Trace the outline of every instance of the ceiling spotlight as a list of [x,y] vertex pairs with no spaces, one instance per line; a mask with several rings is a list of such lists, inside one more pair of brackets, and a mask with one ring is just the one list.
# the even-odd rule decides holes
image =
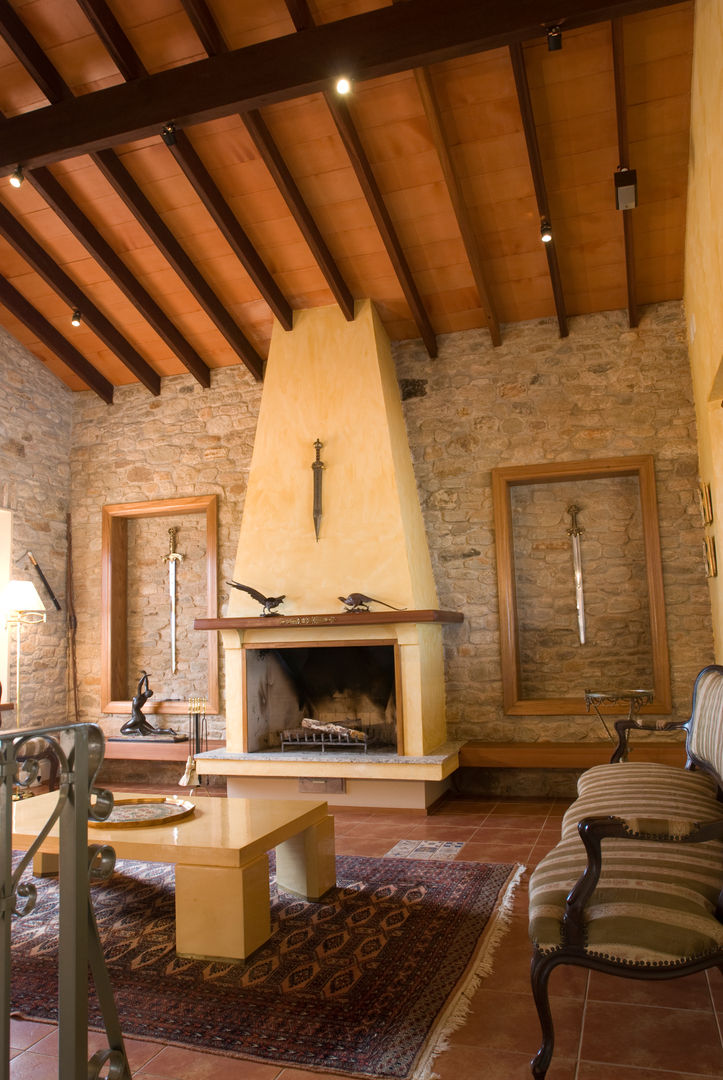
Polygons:
[[548,243],[552,241],[552,232],[550,222],[544,219],[541,221],[540,233],[540,237],[543,243]]
[[19,165],[9,178],[9,183],[16,188],[20,188],[24,180],[24,176],[22,166]]
[[637,181],[636,170],[620,166],[614,175],[616,206],[617,210],[629,210],[637,206]]
[[562,30],[560,25],[555,25],[546,28],[548,51],[559,51],[562,47]]
[[349,93],[351,89],[351,81],[345,77],[340,77],[336,83],[336,90],[338,94],[345,95]]
[[176,144],[175,124],[172,122],[165,125],[161,130],[161,136],[165,144],[170,147]]
[[71,319],[71,324],[75,327],[81,326],[81,312],[77,309],[73,311]]

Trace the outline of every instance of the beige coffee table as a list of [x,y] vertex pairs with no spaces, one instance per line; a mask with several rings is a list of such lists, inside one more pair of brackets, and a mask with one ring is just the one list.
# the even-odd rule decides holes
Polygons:
[[[126,827],[108,826],[89,828],[89,843],[110,843],[119,858],[175,864],[176,953],[193,957],[245,959],[271,936],[268,852],[275,847],[279,889],[316,901],[335,885],[334,825],[325,802],[275,801],[209,797],[189,800],[196,806],[193,815],[174,824]],[[45,823],[58,796],[54,792],[13,803],[13,845],[27,850]],[[59,844],[57,823],[34,859],[35,874],[57,872]],[[131,797],[126,793],[117,793],[118,800]],[[150,799],[164,796],[143,796]]]

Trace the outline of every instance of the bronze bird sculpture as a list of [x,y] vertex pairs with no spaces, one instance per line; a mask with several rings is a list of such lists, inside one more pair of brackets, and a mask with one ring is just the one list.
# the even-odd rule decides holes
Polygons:
[[227,581],[226,583],[235,588],[246,592],[256,600],[263,605],[262,616],[269,616],[278,615],[279,613],[272,610],[280,605],[285,600],[285,594],[280,596],[272,597],[267,597],[255,589],[235,581]]
[[377,603],[396,611],[403,610],[392,606],[384,602],[365,595],[365,594],[354,592],[345,597],[337,597],[346,607],[348,612],[369,612],[369,603]]

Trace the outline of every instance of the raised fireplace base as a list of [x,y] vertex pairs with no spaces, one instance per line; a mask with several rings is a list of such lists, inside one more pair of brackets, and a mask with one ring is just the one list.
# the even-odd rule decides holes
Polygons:
[[[226,777],[228,796],[279,798],[323,798],[332,805],[401,808],[424,811],[448,789],[451,776],[459,764],[460,743],[446,743],[433,754],[417,757],[383,754],[330,751],[322,753],[295,752],[241,753],[219,748],[196,757],[198,773],[202,775],[222,775]],[[344,780],[344,792],[334,792],[327,781]]]

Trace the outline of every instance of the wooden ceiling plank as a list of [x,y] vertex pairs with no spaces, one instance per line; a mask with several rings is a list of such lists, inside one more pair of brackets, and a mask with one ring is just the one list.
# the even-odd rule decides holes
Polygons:
[[355,125],[346,104],[325,93],[326,101],[370,210],[380,234],[415,323],[429,355],[433,358],[437,356],[438,349],[436,336],[392,221]]
[[470,265],[493,345],[498,346],[502,343],[499,321],[492,299],[480,250],[455,167],[450,154],[442,123],[440,106],[435,92],[431,74],[427,68],[416,68],[415,73],[416,81],[433,138],[468,260]]
[[[9,118],[3,126],[0,173],[11,172],[19,162],[29,168],[156,134],[172,118],[181,127],[326,90],[341,66],[352,72],[355,80],[362,81],[540,37],[545,11],[525,0],[513,0],[480,10],[479,0],[410,0],[224,53]],[[597,0],[556,0],[549,19],[570,28],[670,4],[674,0],[608,0],[602,7]]]
[[146,361],[78,286],[4,206],[0,205],[0,233],[30,265],[72,309],[79,310],[83,320],[104,343],[152,394],[159,395],[161,386],[160,376]]
[[97,369],[90,364],[74,346],[34,307],[27,300],[9,281],[0,275],[0,302],[42,342],[56,356],[108,405],[113,402],[113,386]]
[[26,173],[28,180],[72,233],[84,246],[113,282],[129,299],[159,336],[169,347],[202,386],[209,387],[211,380],[209,368],[157,303],[141,285],[133,274],[92,223],[84,214],[49,170],[43,168]]
[[241,263],[258,290],[285,330],[291,330],[293,326],[293,313],[290,305],[267,268],[195,150],[187,135],[180,129],[174,128],[168,138],[167,147],[189,181],[234,253]]
[[0,34],[15,55],[49,101],[55,103],[73,98],[72,92],[45,53],[40,47],[10,4],[8,0],[0,0]]
[[[612,24],[612,47],[619,165],[624,168],[629,168],[629,142],[627,120],[627,101],[625,71],[623,28],[621,19],[613,19]],[[639,313],[636,294],[634,244],[632,210],[622,210],[625,256],[627,302],[629,327],[634,328],[639,324]]]
[[[291,174],[259,110],[252,110],[240,116],[263,161],[282,195],[290,212],[308,245],[346,319],[350,321],[354,319],[354,299],[335,262],[328,247]],[[228,47],[216,22],[204,0],[181,0],[203,46],[210,55],[228,51]]]
[[212,288],[200,273],[187,253],[168,228],[128,171],[112,150],[103,150],[92,155],[93,160],[137,219],[181,279],[202,306],[210,318],[256,379],[261,380],[263,373],[263,360],[235,322]]
[[96,34],[104,44],[113,61],[126,81],[134,80],[148,74],[138,55],[104,0],[76,0],[91,24]]
[[[522,45],[518,42],[510,44],[509,49],[515,82],[530,166],[540,218],[550,221],[548,200],[541,157],[537,135]],[[543,245],[547,259],[560,336],[565,338],[569,332],[562,283],[553,230],[553,240]]]

